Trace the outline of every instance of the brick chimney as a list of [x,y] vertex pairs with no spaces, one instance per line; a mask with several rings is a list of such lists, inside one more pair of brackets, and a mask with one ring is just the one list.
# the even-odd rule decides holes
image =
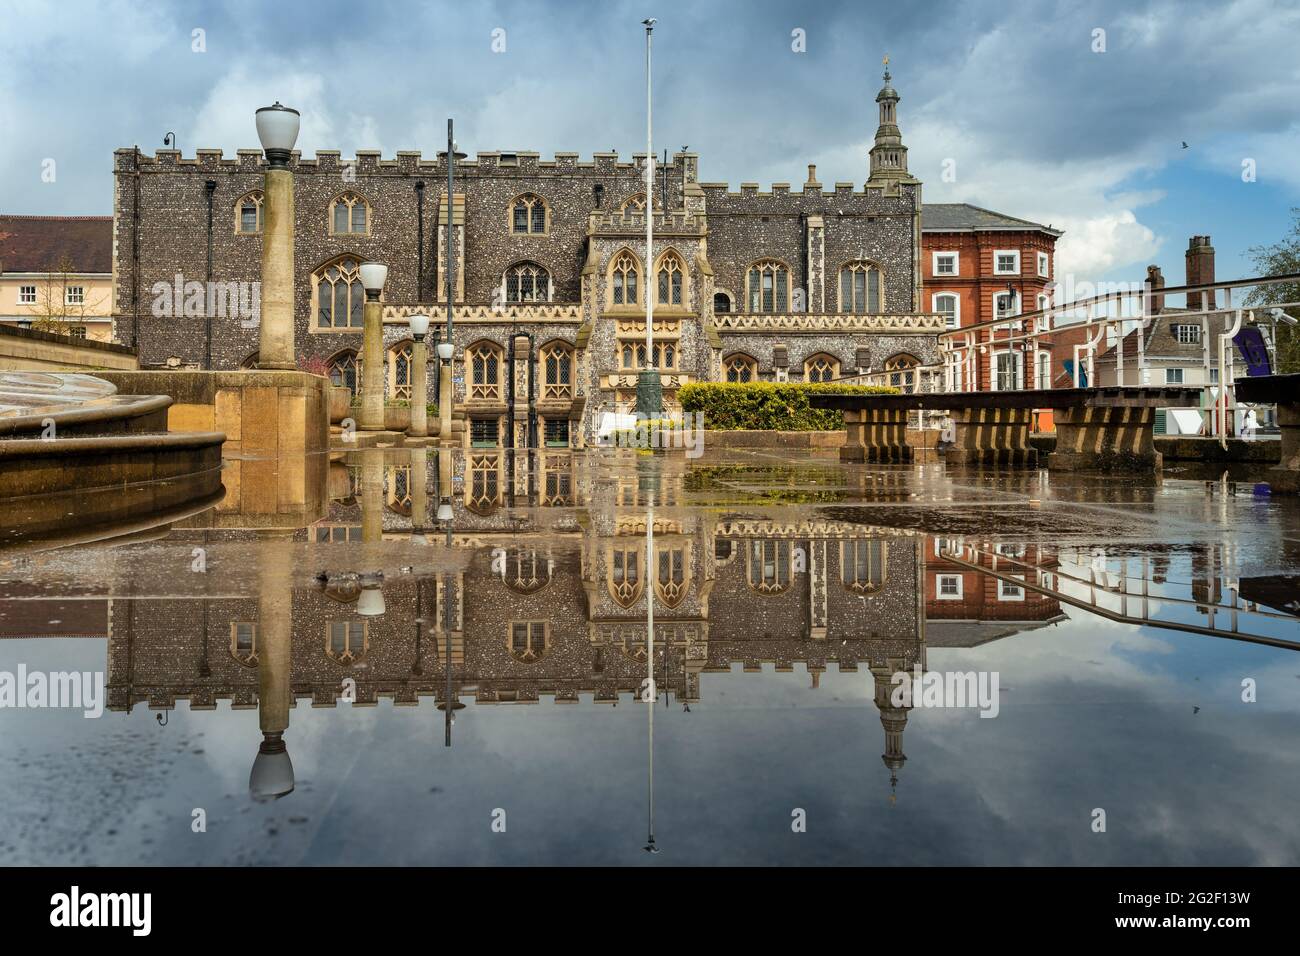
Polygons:
[[1158,315],[1162,311],[1164,303],[1164,296],[1161,292],[1165,286],[1165,280],[1158,265],[1147,266],[1147,276],[1144,282],[1144,294],[1146,311],[1147,315]]
[[[1188,249],[1186,253],[1186,285],[1193,286],[1210,284],[1215,281],[1215,251],[1211,244],[1210,236],[1190,236]],[[1214,292],[1188,294],[1187,307],[1193,309],[1217,307],[1216,297]]]

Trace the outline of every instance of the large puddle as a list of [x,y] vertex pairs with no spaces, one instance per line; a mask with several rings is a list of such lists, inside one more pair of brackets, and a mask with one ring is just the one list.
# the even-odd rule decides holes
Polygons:
[[[10,541],[0,557],[0,864],[440,864],[444,863],[1293,864],[1300,860],[1293,796],[1300,788],[1300,502],[1267,497],[1248,483],[1169,470],[1162,481],[1010,471],[848,465],[778,452],[679,454],[393,450],[356,451],[331,464],[317,501],[278,514],[220,506],[150,529],[137,520],[90,543]],[[71,671],[104,696],[72,702]],[[276,479],[313,473],[296,461],[275,466]]]

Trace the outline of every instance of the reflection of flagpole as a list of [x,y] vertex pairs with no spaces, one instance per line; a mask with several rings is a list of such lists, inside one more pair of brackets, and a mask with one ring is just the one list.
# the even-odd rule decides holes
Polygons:
[[647,603],[648,725],[648,842],[645,848],[649,853],[657,853],[654,834],[653,739],[654,714],[657,701],[657,693],[654,682],[654,579],[653,512],[654,492],[652,488],[648,491],[646,540],[646,587]]

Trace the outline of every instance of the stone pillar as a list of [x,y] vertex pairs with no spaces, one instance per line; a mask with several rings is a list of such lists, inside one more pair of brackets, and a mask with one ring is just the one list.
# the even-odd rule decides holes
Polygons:
[[806,267],[807,284],[806,309],[808,313],[825,313],[825,278],[824,255],[825,235],[824,218],[820,215],[810,215],[807,220]]
[[1280,429],[1280,464],[1265,473],[1272,493],[1300,493],[1300,404],[1279,402],[1277,406],[1278,422]]
[[530,342],[527,336],[517,334],[512,340],[514,380],[513,385],[513,411],[514,425],[513,446],[516,451],[522,451],[531,447],[529,439],[529,414],[532,398],[529,388],[531,356],[530,355]]
[[453,362],[441,363],[439,382],[439,445],[450,447],[454,443],[452,421],[454,396],[452,374]]
[[362,401],[359,428],[366,431],[384,430],[384,376],[382,310],[378,290],[372,292],[367,290],[363,313],[364,327]]
[[907,411],[901,409],[870,408],[844,411],[846,430],[846,443],[840,450],[840,460],[855,462],[910,462],[913,457],[913,448],[906,441]]
[[423,335],[412,345],[412,365],[410,435],[414,437],[427,437],[428,432],[427,413],[428,395],[427,380],[428,348]]
[[361,513],[362,521],[362,541],[366,543],[376,543],[382,540],[383,487],[384,479],[384,452],[379,449],[364,449],[360,451],[362,459]]
[[428,450],[425,445],[411,448],[411,454],[409,488],[411,496],[411,509],[412,531],[422,532],[428,524],[428,503],[427,499],[428,473],[427,462]]
[[954,417],[955,431],[954,446],[945,453],[947,462],[969,464],[1007,464],[1037,467],[1037,450],[1028,444],[1033,425],[1033,409],[983,408],[956,410]]
[[288,168],[268,168],[264,175],[262,270],[260,296],[259,369],[296,369],[294,315],[294,197],[293,174]]
[[1140,472],[1159,472],[1163,458],[1155,448],[1153,438],[1154,408],[1120,407],[1077,407],[1054,411],[1057,444],[1049,459],[1049,467],[1054,470],[1098,470]]

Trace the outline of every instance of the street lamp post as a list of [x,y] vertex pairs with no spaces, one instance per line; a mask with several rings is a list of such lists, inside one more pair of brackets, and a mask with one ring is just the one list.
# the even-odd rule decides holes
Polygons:
[[285,107],[278,102],[256,111],[256,128],[269,165],[264,173],[263,202],[264,210],[258,367],[265,369],[294,369],[294,198],[293,175],[288,165],[299,130],[300,118],[298,111]]
[[649,18],[643,21],[646,32],[646,90],[647,112],[646,187],[646,280],[644,284],[646,299],[646,330],[645,361],[638,377],[636,393],[636,414],[645,418],[657,418],[661,413],[663,402],[661,377],[654,358],[653,337],[653,309],[655,293],[655,282],[653,258],[653,222],[654,156],[652,140],[652,98],[651,69],[652,33],[656,18]]
[[453,119],[448,119],[446,214],[444,225],[446,230],[445,257],[446,261],[446,321],[444,341],[437,344],[437,351],[441,366],[439,389],[439,445],[449,446],[453,443],[452,430],[452,407],[453,401],[452,360],[454,353],[453,326],[453,313],[455,290],[454,231],[454,171],[456,158],[465,158],[464,153],[457,153],[453,136]]
[[382,308],[379,298],[385,284],[388,270],[386,265],[375,262],[366,262],[359,267],[360,277],[365,293],[363,320],[364,325],[362,403],[359,426],[363,431],[379,431],[384,429],[384,383]]
[[421,313],[409,315],[409,327],[413,337],[411,377],[411,410],[409,434],[414,437],[427,438],[427,346],[425,339],[430,323],[429,317]]

